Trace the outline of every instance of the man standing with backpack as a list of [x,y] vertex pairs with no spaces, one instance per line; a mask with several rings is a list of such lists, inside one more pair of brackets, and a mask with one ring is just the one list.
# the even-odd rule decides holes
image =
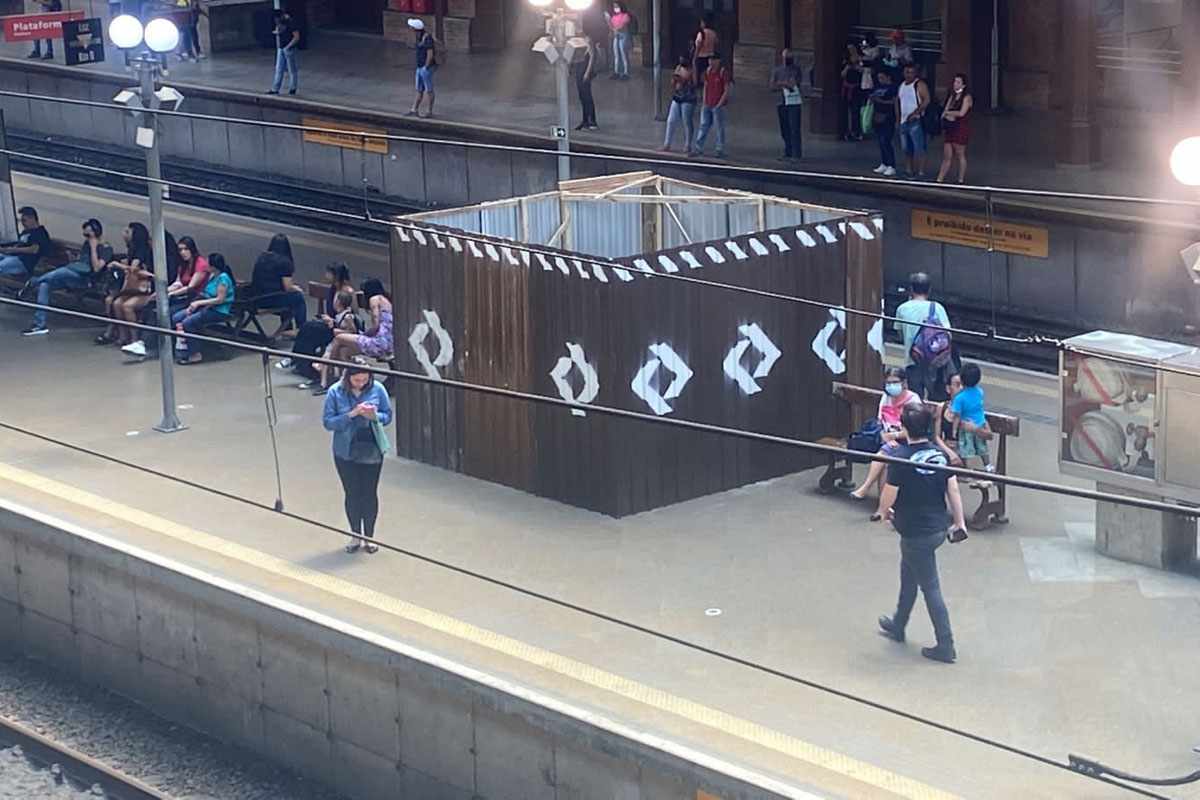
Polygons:
[[910,299],[899,306],[895,315],[905,323],[901,325],[909,388],[925,399],[940,401],[948,399],[944,388],[954,372],[951,335],[948,330],[950,322],[944,307],[939,302],[930,300],[931,282],[927,273],[918,272],[911,275],[909,281]]

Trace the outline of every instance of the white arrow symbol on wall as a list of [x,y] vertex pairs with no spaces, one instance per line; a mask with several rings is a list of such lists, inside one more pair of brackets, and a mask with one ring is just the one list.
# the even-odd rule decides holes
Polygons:
[[[670,413],[674,410],[666,401],[679,397],[694,373],[667,343],[657,343],[648,348],[655,357],[647,361],[635,375],[631,383],[631,390],[648,405],[658,416]],[[660,394],[651,384],[651,380],[658,371],[663,366],[673,374],[672,381],[665,391]]]
[[[739,326],[738,330],[745,338],[738,341],[728,353],[723,363],[723,369],[726,375],[737,383],[744,393],[751,395],[762,390],[755,379],[766,378],[775,364],[781,356],[781,352],[759,326],[755,323]],[[741,366],[741,358],[751,345],[762,355],[753,375]]]
[[[432,378],[442,378],[438,368],[449,366],[453,360],[453,342],[448,332],[442,327],[439,316],[436,311],[424,310],[422,312],[425,321],[415,325],[408,341],[415,356],[427,375]],[[432,361],[424,342],[432,331],[439,348],[437,357]]]
[[[570,357],[560,357],[555,367],[549,373],[561,397],[569,402],[590,403],[597,397],[599,389],[598,375],[594,366],[588,363],[581,345],[567,342],[566,347]],[[566,378],[573,368],[578,368],[583,379],[583,386],[577,397]],[[573,409],[572,414],[582,416],[586,413],[581,410]]]
[[825,362],[828,368],[836,375],[846,372],[845,357],[845,351],[839,353],[829,344],[839,329],[845,327],[845,313],[843,309],[831,308],[829,312],[831,319],[817,334],[812,343],[812,351]]

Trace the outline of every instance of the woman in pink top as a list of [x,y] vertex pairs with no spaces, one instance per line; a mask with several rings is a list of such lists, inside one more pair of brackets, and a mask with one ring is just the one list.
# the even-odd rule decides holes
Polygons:
[[[882,436],[883,444],[878,453],[893,457],[896,453],[897,444],[905,438],[900,419],[905,407],[912,404],[919,404],[923,401],[918,395],[907,388],[906,370],[896,367],[885,369],[884,394],[880,401],[878,412],[878,419],[883,429]],[[848,495],[855,500],[865,500],[868,492],[872,486],[878,484],[881,491],[887,463],[879,461],[871,461],[866,481]],[[871,517],[871,521],[879,521],[882,517],[882,510],[877,507]]]
[[614,64],[611,79],[624,80],[629,80],[629,52],[631,41],[631,28],[632,18],[630,13],[619,2],[613,4],[613,12],[609,17],[609,23],[613,36]]

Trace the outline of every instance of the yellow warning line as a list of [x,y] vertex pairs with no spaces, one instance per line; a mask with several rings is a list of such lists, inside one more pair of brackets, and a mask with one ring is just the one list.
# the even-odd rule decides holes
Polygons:
[[886,770],[758,724],[537,647],[527,643],[412,604],[395,597],[183,525],[1,462],[0,478],[151,531],[284,578],[315,586],[333,595],[353,601],[580,682],[725,733],[896,796],[916,800],[956,800],[956,796]]

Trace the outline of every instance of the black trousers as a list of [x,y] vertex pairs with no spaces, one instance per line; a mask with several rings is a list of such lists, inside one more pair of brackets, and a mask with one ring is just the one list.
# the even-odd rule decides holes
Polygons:
[[785,149],[784,154],[786,158],[802,158],[802,114],[800,105],[780,105],[777,109],[781,136],[783,140]]
[[345,512],[352,532],[373,538],[379,508],[378,499],[378,485],[381,473],[382,463],[364,463],[346,460],[335,457],[335,465],[344,490],[344,500]]
[[[312,356],[321,356],[334,337],[334,332],[324,321],[318,319],[307,321],[301,326],[294,343],[293,352],[297,354]],[[314,364],[310,361],[297,359],[293,365],[293,371],[311,381],[317,380],[319,375]]]
[[582,108],[582,124],[587,125],[597,125],[595,106],[592,90],[592,78],[585,79],[580,75],[576,75],[576,85]]

